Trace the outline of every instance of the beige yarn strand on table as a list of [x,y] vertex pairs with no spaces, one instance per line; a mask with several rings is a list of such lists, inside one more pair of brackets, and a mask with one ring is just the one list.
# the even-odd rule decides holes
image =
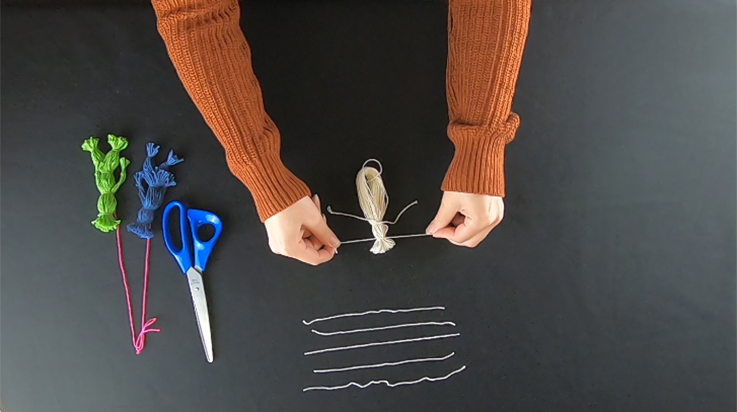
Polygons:
[[[397,243],[392,239],[427,236],[426,233],[395,236],[387,237],[388,226],[396,223],[405,211],[419,202],[415,201],[403,208],[392,222],[383,220],[389,203],[389,199],[381,175],[383,169],[381,163],[375,159],[368,159],[363,165],[356,177],[356,183],[360,208],[363,212],[364,217],[341,212],[335,212],[328,205],[327,210],[330,214],[349,217],[365,221],[370,224],[374,238],[358,239],[340,242],[344,244],[375,241],[370,251],[375,254],[380,254],[392,249]],[[378,169],[366,165],[374,161],[380,169]]]

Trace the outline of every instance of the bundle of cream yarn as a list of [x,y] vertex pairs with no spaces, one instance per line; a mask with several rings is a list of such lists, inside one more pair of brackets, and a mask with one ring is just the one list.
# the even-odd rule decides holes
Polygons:
[[[392,222],[383,220],[389,203],[389,199],[381,176],[383,169],[381,163],[375,159],[368,159],[363,165],[356,177],[356,183],[359,205],[365,217],[334,211],[328,206],[327,211],[334,215],[339,215],[354,218],[368,222],[371,226],[373,238],[352,240],[340,242],[343,244],[374,241],[370,251],[375,254],[382,254],[392,249],[396,243],[393,239],[411,237],[427,236],[425,233],[419,234],[395,236],[387,237],[388,225],[395,224],[406,210],[417,204],[417,201],[412,202],[403,209]],[[378,169],[367,165],[371,163],[377,163]]]

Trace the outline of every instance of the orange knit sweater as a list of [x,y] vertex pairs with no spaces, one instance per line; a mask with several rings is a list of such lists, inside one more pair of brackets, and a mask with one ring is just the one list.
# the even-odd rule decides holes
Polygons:
[[[230,171],[251,190],[262,222],[311,193],[307,186],[284,166],[280,158],[280,136],[277,127],[264,110],[260,86],[252,69],[250,48],[239,26],[240,10],[237,0],[151,0],[158,19],[158,29],[166,45],[170,57],[186,90],[224,148]],[[531,0],[450,0],[448,18],[447,96],[449,112],[448,136],[455,146],[455,154],[442,185],[443,190],[504,196],[504,147],[513,139],[519,123],[519,117],[510,110],[527,32]]]

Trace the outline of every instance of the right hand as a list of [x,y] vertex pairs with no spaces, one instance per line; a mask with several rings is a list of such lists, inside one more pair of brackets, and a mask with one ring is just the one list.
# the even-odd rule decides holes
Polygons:
[[332,259],[337,252],[340,242],[327,225],[325,216],[320,212],[320,202],[318,196],[314,195],[312,199],[305,197],[289,207],[269,218],[264,223],[267,231],[270,249],[275,253],[295,259],[314,266],[324,263]]

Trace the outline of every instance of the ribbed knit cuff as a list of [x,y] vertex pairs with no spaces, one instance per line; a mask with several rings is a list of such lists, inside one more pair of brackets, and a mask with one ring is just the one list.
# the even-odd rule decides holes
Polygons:
[[245,164],[229,159],[228,163],[231,171],[237,178],[247,186],[253,196],[261,222],[289,207],[304,197],[309,197],[311,193],[307,185],[288,170],[277,155],[272,155],[260,158],[248,164]]
[[493,129],[451,124],[448,128],[448,135],[455,147],[455,154],[441,187],[443,191],[449,191],[497,196],[505,197],[504,158],[504,152],[507,143],[513,139],[520,120],[514,114],[507,123],[499,128]]

